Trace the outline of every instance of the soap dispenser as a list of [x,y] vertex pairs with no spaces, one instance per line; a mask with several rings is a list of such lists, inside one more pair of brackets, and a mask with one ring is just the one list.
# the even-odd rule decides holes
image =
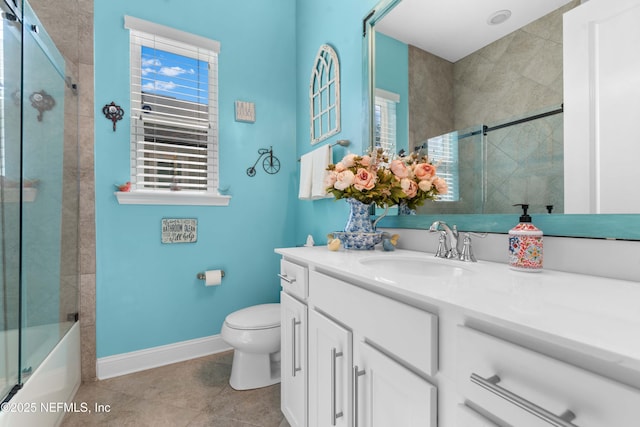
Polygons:
[[520,221],[516,226],[509,231],[509,260],[510,268],[520,271],[533,272],[538,272],[542,271],[543,265],[543,232],[534,225],[533,226],[531,217],[527,213],[529,206],[528,204],[516,204],[515,206],[521,206],[523,211]]

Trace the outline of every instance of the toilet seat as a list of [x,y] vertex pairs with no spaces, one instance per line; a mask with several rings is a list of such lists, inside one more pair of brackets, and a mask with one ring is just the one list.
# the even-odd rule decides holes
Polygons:
[[271,304],[263,304],[249,307],[233,312],[226,317],[225,322],[229,328],[244,330],[257,330],[274,328],[280,326],[280,304],[275,303]]

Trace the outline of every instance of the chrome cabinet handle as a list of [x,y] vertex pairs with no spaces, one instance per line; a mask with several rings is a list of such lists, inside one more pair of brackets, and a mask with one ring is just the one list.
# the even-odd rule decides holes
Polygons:
[[494,375],[489,378],[484,378],[472,372],[470,380],[474,383],[535,416],[556,427],[579,427],[572,423],[576,416],[571,410],[566,410],[562,415],[556,415],[537,405],[502,387],[497,384],[501,381],[500,376]]
[[297,367],[296,358],[296,350],[297,346],[296,339],[296,326],[300,325],[301,321],[296,320],[294,316],[291,320],[292,338],[292,376],[295,377],[297,371],[301,371],[302,369],[301,367]]
[[331,355],[331,414],[332,426],[335,426],[337,418],[343,417],[343,412],[336,413],[336,358],[343,356],[343,352],[337,352],[336,348],[332,348]]
[[354,391],[354,399],[353,403],[354,407],[353,427],[358,427],[358,412],[359,390],[358,381],[359,377],[365,375],[365,370],[359,370],[357,365],[355,365],[353,371],[354,379],[353,383]]
[[281,280],[283,280],[288,283],[290,284],[296,281],[296,278],[290,278],[285,274],[283,274],[279,273],[278,276]]

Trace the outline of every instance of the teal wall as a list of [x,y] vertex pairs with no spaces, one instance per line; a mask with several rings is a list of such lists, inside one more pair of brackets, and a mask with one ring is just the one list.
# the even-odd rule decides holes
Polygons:
[[[348,152],[361,153],[368,147],[368,142],[362,140],[363,113],[362,101],[363,97],[363,53],[362,20],[377,3],[373,0],[360,1],[326,0],[320,1],[298,0],[296,14],[297,34],[296,51],[297,55],[296,76],[296,152],[297,158],[306,153],[326,143],[332,144],[341,139],[351,140],[351,146],[344,148],[336,145],[333,150],[334,162],[339,160]],[[320,46],[325,43],[330,45],[336,50],[340,63],[341,93],[341,132],[334,136],[313,146],[310,143],[309,129],[310,125],[308,89],[314,59]],[[311,234],[318,245],[326,243],[326,236],[330,231],[343,230],[348,213],[347,203],[342,200],[325,199],[313,201],[296,201],[296,215],[300,218],[297,224],[295,239],[295,244],[304,244],[307,235]],[[297,172],[293,179],[295,192],[290,196],[297,199]]]
[[[280,265],[273,248],[295,245],[296,217],[297,172],[296,117],[296,82],[300,83],[296,59],[296,0],[246,0],[241,2],[190,0],[112,0],[95,2],[95,112],[96,280],[96,311],[97,357],[103,357],[218,334],[226,315],[237,309],[259,303],[278,301],[279,282],[276,276]],[[128,31],[123,28],[123,15],[129,15],[218,40],[221,44],[219,66],[220,188],[228,188],[232,198],[228,207],[119,205],[114,195],[114,184],[127,181],[129,174],[129,121],[127,117],[117,123],[117,130],[113,132],[111,123],[102,116],[101,107],[113,101],[129,111],[129,76]],[[196,243],[161,244],[161,218],[197,218],[198,236]],[[259,167],[255,177],[248,177],[245,170],[258,159],[258,149],[271,147],[282,163],[279,174],[268,175]],[[234,122],[234,100],[252,101],[256,106],[256,123]],[[221,286],[207,287],[195,277],[198,272],[218,268],[225,269],[226,275]],[[356,132],[360,122],[350,115],[351,127]],[[302,49],[310,56],[315,55],[316,42],[312,49]],[[311,57],[303,60],[310,73]]]
[[409,117],[408,113],[409,83],[408,79],[409,73],[409,62],[408,45],[395,39],[380,33],[376,32],[375,39],[375,70],[376,88],[381,89],[398,94],[400,99],[396,106],[396,139],[397,152],[403,149],[408,150],[409,132]]

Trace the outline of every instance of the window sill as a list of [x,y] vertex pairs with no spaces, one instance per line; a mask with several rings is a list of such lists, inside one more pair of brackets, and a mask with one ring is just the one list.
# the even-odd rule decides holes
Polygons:
[[165,191],[142,191],[141,190],[128,192],[115,192],[119,204],[161,205],[189,205],[212,206],[228,206],[231,198],[231,196],[215,194],[206,194],[198,192],[181,191],[177,192]]

